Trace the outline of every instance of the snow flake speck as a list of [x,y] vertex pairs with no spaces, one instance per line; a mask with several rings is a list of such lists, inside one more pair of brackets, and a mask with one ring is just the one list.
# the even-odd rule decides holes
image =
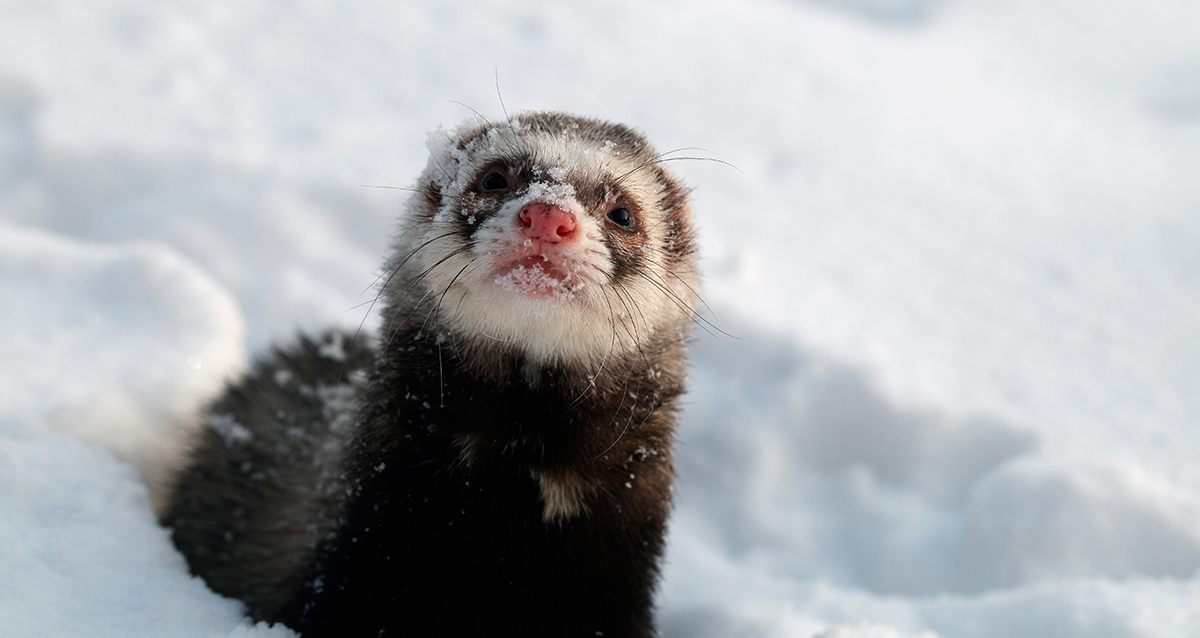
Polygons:
[[254,439],[253,432],[237,421],[231,413],[212,415],[210,422],[211,429],[224,441],[227,446],[243,445]]

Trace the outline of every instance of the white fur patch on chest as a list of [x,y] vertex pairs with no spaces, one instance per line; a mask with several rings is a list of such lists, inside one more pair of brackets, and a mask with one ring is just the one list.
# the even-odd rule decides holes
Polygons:
[[550,472],[533,470],[531,474],[539,486],[541,499],[543,506],[543,523],[561,523],[569,519],[587,514],[587,510],[584,499],[592,489],[581,477],[571,472]]

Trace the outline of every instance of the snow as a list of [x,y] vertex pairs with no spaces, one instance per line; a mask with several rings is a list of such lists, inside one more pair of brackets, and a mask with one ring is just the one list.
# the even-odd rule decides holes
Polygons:
[[494,281],[503,290],[509,293],[550,300],[563,301],[571,299],[574,295],[577,287],[573,287],[565,280],[559,278],[553,270],[534,261],[529,266],[519,265],[503,274],[497,276]]
[[174,549],[165,530],[156,525],[147,500],[146,489],[130,466],[117,463],[111,455],[73,438],[46,436],[33,441],[0,438],[0,547],[0,568],[6,576],[0,584],[0,624],[6,635],[35,637],[88,636],[162,636],[208,638],[282,638],[292,634],[282,628],[250,627],[237,603],[214,596],[198,579],[189,576],[182,558]]
[[677,459],[680,479],[659,607],[667,638],[742,636],[850,638],[1169,637],[1200,635],[1200,194],[1200,5],[1191,0],[1075,3],[1064,0],[747,0],[741,3],[610,0],[572,3],[172,2],[41,0],[0,6],[0,555],[0,634],[28,636],[285,636],[286,629],[253,625],[188,573],[151,513],[152,485],[171,467],[189,412],[254,352],[301,329],[365,323],[372,287],[408,188],[427,161],[427,130],[519,110],[553,108],[636,125],[662,150],[687,149],[672,165],[696,190],[711,328],[699,327]]

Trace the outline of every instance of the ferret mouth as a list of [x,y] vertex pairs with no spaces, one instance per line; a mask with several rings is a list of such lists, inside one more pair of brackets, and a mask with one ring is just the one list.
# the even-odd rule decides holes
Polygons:
[[558,266],[549,258],[541,254],[532,254],[499,268],[495,280],[496,284],[507,292],[537,299],[569,300],[584,286],[581,282]]

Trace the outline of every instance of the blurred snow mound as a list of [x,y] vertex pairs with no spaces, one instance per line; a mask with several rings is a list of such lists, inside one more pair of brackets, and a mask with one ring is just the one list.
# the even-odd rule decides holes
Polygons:
[[27,638],[77,636],[96,638],[139,636],[278,638],[295,635],[282,628],[246,627],[240,604],[209,593],[201,580],[188,575],[182,557],[171,547],[167,531],[157,525],[148,506],[146,489],[130,467],[77,439],[58,436],[23,442],[0,435],[0,551],[0,627],[5,635]]
[[0,435],[32,439],[54,432],[75,434],[111,450],[138,467],[153,482],[171,458],[185,414],[218,389],[225,378],[242,365],[243,318],[231,294],[172,249],[159,244],[96,245],[35,230],[0,223],[0,298],[20,301],[0,305],[0,322],[5,326],[5,339],[0,341],[0,403],[6,407],[0,418]]
[[791,342],[739,326],[731,329],[738,342],[702,335],[693,351],[693,380],[680,439],[678,512],[714,550],[787,579],[821,580],[883,594],[923,595],[970,593],[1078,578],[1189,577],[1200,567],[1200,498],[1132,466],[1090,458],[1070,463],[1043,453],[1035,431],[986,418],[950,416],[896,405],[877,390],[863,373],[809,354]]
[[43,103],[36,91],[21,82],[0,78],[0,210],[7,221],[45,229],[85,241],[113,244],[154,242],[160,251],[171,245],[183,258],[203,265],[209,278],[239,300],[248,319],[236,334],[256,350],[277,339],[290,337],[297,328],[318,329],[335,322],[356,327],[367,312],[356,308],[364,298],[353,294],[370,288],[387,244],[387,233],[380,233],[380,219],[393,220],[397,197],[391,192],[385,202],[373,201],[367,189],[300,185],[207,156],[144,158],[128,151],[94,150],[70,153],[47,142],[36,124]]
[[929,632],[923,632],[919,634],[910,634],[901,632],[893,628],[877,624],[864,622],[851,625],[840,625],[832,626],[814,636],[813,638],[937,638],[936,634]]
[[936,0],[809,0],[814,4],[849,12],[871,20],[891,22],[915,23],[929,19],[941,3]]
[[1200,497],[1151,475],[1133,464],[1081,462],[1066,465],[1034,460],[1009,465],[988,476],[974,488],[964,513],[964,571],[970,574],[969,581],[993,587],[1084,578],[1129,578],[1141,576],[1189,578],[1200,568]]

